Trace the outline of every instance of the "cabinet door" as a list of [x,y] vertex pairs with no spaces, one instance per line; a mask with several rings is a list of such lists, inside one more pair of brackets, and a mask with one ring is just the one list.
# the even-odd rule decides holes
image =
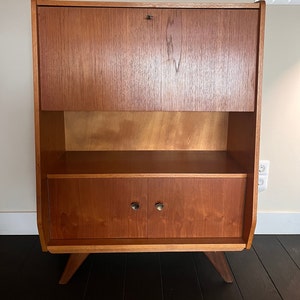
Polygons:
[[[49,198],[50,220],[50,235],[52,239],[102,238],[126,238],[145,237],[147,233],[147,208],[146,201],[147,185],[145,180],[139,179],[88,179],[65,178],[61,179],[48,179]],[[139,203],[139,209],[132,209],[132,203]]]
[[160,95],[161,61],[160,49],[157,45],[160,40],[156,35],[160,35],[160,19],[157,15],[155,21],[146,18],[153,15],[153,9],[105,8],[53,7],[40,7],[38,11],[39,15],[39,37],[41,109],[50,110],[153,110],[161,99]]
[[235,9],[164,9],[132,8],[38,7],[41,108],[45,110],[128,110],[140,111],[151,110],[182,111],[253,111],[255,102],[259,10]]
[[[204,237],[242,237],[246,178],[163,178],[161,179],[149,179],[149,186],[148,218],[148,237],[157,238],[181,238]],[[163,207],[158,205],[163,204]]]
[[162,43],[163,62],[162,73],[162,105],[164,110],[203,111],[253,111],[255,102],[258,38],[259,10],[233,9],[174,9],[162,11],[162,30],[166,32],[165,39]]

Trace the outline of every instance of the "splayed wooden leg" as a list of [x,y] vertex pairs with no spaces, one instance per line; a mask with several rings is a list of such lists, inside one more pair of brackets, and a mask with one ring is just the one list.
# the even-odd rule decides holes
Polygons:
[[223,279],[226,283],[232,283],[233,281],[233,277],[232,273],[225,256],[224,252],[204,252],[204,253],[209,260]]
[[88,253],[74,253],[72,254],[71,254],[68,260],[67,264],[61,277],[59,281],[59,284],[67,284],[68,282],[77,270],[88,256],[90,254]]

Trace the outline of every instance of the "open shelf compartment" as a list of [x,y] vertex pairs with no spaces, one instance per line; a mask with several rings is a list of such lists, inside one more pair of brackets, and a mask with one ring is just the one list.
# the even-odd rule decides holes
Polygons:
[[124,177],[137,176],[148,176],[163,177],[167,176],[178,177],[202,177],[246,177],[246,173],[234,159],[229,155],[227,151],[67,151],[54,163],[47,176],[48,178],[71,177],[103,177],[107,176],[112,177],[120,176]]

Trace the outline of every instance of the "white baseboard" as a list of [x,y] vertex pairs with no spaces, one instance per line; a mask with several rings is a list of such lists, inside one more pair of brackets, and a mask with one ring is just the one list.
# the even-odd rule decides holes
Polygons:
[[36,218],[36,212],[0,212],[0,235],[34,235],[38,234]]
[[300,234],[300,212],[258,212],[256,229],[255,234]]
[[[258,214],[256,230],[255,233],[258,234],[300,234],[300,212],[295,213],[291,212],[259,212]],[[0,235],[34,235],[38,234],[36,222],[36,212],[0,212]]]

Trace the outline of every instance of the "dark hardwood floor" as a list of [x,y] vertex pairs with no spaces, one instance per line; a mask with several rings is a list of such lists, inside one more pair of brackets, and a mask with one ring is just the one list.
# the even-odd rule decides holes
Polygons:
[[202,253],[154,253],[122,254],[91,254],[67,285],[59,285],[58,281],[68,257],[67,255],[53,255],[41,252],[38,236],[0,236],[0,299],[42,300],[49,299],[55,299],[73,300],[80,299],[127,300],[189,300],[224,299],[275,300],[279,299],[292,300],[300,300],[300,235],[256,235],[254,241],[252,249],[248,251],[238,252],[227,252],[226,255],[235,278],[232,284],[225,284]]

